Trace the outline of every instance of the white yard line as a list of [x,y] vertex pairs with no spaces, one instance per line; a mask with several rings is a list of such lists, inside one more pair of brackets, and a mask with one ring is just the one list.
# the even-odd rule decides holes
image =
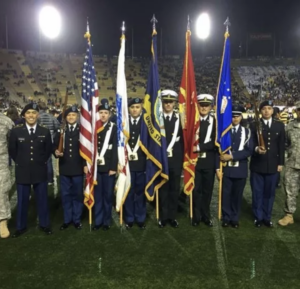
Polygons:
[[[213,235],[215,242],[216,254],[218,262],[218,268],[222,277],[223,281],[223,287],[221,288],[229,288],[229,286],[227,274],[226,270],[227,264],[227,252],[226,248],[225,237],[219,221],[216,217],[212,220],[214,221],[214,225],[212,229],[213,231]],[[217,180],[215,182],[212,199],[211,206],[211,214],[212,216],[216,216],[218,211],[218,188],[219,184]]]

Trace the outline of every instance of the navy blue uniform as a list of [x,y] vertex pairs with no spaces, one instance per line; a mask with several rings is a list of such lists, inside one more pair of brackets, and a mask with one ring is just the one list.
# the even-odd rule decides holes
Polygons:
[[[239,220],[240,211],[241,207],[243,192],[246,184],[246,180],[248,176],[248,157],[252,156],[253,150],[253,142],[252,135],[250,130],[239,125],[238,129],[235,133],[231,133],[231,141],[232,151],[231,151],[233,158],[231,161],[227,162],[225,167],[223,167],[222,199],[222,214],[223,222],[237,224]],[[241,141],[244,143],[241,146]]]
[[[159,192],[160,217],[161,221],[174,220],[176,216],[178,205],[178,199],[180,191],[180,186],[181,176],[183,164],[183,138],[181,125],[179,119],[179,127],[176,140],[172,149],[172,157],[168,156],[169,179],[161,188]],[[170,120],[164,118],[164,121],[166,134],[167,148],[172,140],[175,128],[175,124],[179,116],[173,112],[172,116]]]
[[[146,208],[145,185],[146,154],[138,147],[137,154],[137,160],[131,158],[130,153],[128,157],[131,177],[131,187],[124,204],[124,211],[125,223],[131,223],[135,222],[140,223],[144,223],[146,218]],[[136,124],[133,123],[134,119],[130,117],[129,119],[130,131],[130,138],[128,142],[129,148],[133,151],[138,141],[140,135],[141,123],[141,115]]]
[[104,156],[104,164],[98,164],[97,169],[97,184],[94,189],[95,195],[95,204],[94,208],[95,220],[95,226],[110,226],[112,211],[112,205],[114,188],[115,180],[116,175],[109,176],[109,171],[113,171],[117,172],[118,164],[117,136],[117,128],[112,122],[108,122],[102,131],[97,135],[98,141],[98,154],[100,154],[102,148],[109,128],[112,127],[110,138],[108,143],[108,147]]
[[15,161],[15,169],[17,188],[18,202],[17,206],[18,210],[17,217],[17,230],[25,230],[27,227],[27,217],[31,185],[33,186],[37,201],[37,208],[39,219],[39,223],[41,227],[49,227],[49,216],[47,198],[48,198],[47,189],[47,161],[51,155],[52,151],[52,143],[50,131],[46,128],[37,124],[35,131],[31,136],[25,124],[21,124],[12,129],[9,141],[9,151],[10,157]]
[[[255,152],[251,158],[250,167],[251,173],[250,180],[252,191],[252,208],[255,219],[260,222],[265,221],[267,222],[271,220],[271,216],[275,195],[275,191],[278,174],[278,166],[284,166],[285,134],[284,124],[273,119],[272,122],[271,127],[267,126],[261,118],[262,126],[262,132],[267,152],[264,154],[259,154]],[[258,147],[258,140],[255,123],[251,123],[250,127],[253,137],[254,148]]]
[[[68,224],[72,222],[76,224],[80,223],[83,206],[83,170],[85,163],[84,159],[80,156],[79,151],[79,138],[80,128],[78,124],[73,124],[72,132],[68,123],[66,127],[64,139],[64,145],[63,156],[59,158],[60,189],[64,214],[64,223]],[[60,133],[59,132],[55,134],[54,143],[55,150],[58,149],[60,137]]]

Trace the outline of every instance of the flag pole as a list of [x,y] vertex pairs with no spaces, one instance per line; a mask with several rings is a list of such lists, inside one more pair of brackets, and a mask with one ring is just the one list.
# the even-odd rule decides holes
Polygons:
[[89,208],[89,219],[90,233],[92,230],[92,208]]
[[193,193],[191,190],[190,197],[190,217],[191,223],[192,225],[193,215]]
[[[155,194],[156,196],[156,218],[158,222],[159,220],[159,190],[156,190]],[[156,18],[155,19],[155,14],[153,14],[153,16],[150,22],[152,23],[153,32],[153,36],[155,32],[156,34],[156,23],[158,22]]]
[[[123,205],[124,203],[122,198],[122,200],[120,210],[120,228],[122,232],[123,218]],[[121,29],[122,33],[122,37],[126,38],[125,37],[125,20],[124,22],[123,20]],[[125,164],[124,164],[126,167],[126,161],[125,159]],[[133,44],[133,39],[132,42]],[[132,56],[133,58],[133,55]]]
[[[223,172],[223,167],[224,165],[222,161],[220,161],[219,184],[219,193],[218,212],[218,219],[221,220],[222,214],[222,190]],[[225,43],[226,41],[226,37],[228,37],[229,33],[229,27],[231,24],[228,17],[227,18],[224,24],[226,28],[225,37]],[[222,67],[223,65],[224,56],[225,50],[225,44],[224,42],[224,47],[222,59]],[[220,141],[220,153],[222,156],[223,152],[223,149]],[[221,79],[221,73],[223,72],[220,72],[220,78],[219,83]],[[220,87],[220,82],[219,85]],[[219,88],[217,89],[219,90]],[[219,91],[217,92],[219,93]],[[223,70],[223,67],[222,68]]]
[[[190,193],[189,197],[190,199],[190,221],[192,225],[193,222],[193,189]],[[187,32],[190,31],[191,31],[191,21],[189,16],[188,14],[187,21]],[[190,45],[189,48],[190,50]]]
[[123,223],[123,203],[120,208],[120,227],[122,227]]
[[[91,45],[91,36],[89,28],[89,24],[88,19],[87,17],[87,30],[85,34],[84,35],[84,39],[85,37],[90,45]],[[93,208],[89,207],[89,219],[90,233],[92,230],[92,209]]]
[[156,218],[158,222],[159,220],[159,190],[157,190],[156,193]]
[[222,214],[222,212],[221,214],[222,210],[222,188],[223,172],[223,164],[220,160],[220,168],[219,185],[219,194],[218,211],[218,218],[220,222]]

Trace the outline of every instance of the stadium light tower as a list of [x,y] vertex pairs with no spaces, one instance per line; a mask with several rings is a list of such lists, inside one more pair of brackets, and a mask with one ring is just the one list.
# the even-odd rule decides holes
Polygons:
[[40,42],[40,51],[41,49],[41,32],[45,36],[50,39],[52,45],[52,40],[58,37],[59,34],[61,30],[61,16],[59,12],[55,7],[51,6],[45,6],[40,10],[39,17],[39,22]]
[[210,18],[208,14],[206,13],[201,13],[196,22],[196,33],[198,37],[199,38],[203,40],[207,39],[210,33]]

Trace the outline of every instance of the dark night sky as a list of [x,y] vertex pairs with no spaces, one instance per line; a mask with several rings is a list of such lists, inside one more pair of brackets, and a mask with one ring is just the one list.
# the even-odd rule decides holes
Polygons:
[[[37,21],[39,8],[46,3],[52,3],[61,11],[63,19],[63,29],[61,35],[53,43],[53,50],[59,52],[84,53],[85,42],[83,37],[86,27],[86,17],[89,17],[94,53],[114,55],[118,53],[119,47],[120,28],[122,21],[126,21],[128,45],[127,53],[131,55],[131,31],[134,30],[134,49],[135,55],[149,55],[151,31],[150,20],[154,12],[159,22],[157,28],[160,38],[161,28],[163,31],[163,50],[165,54],[183,54],[185,46],[185,35],[187,14],[194,20],[203,11],[209,12],[211,18],[212,26],[211,34],[208,40],[204,43],[199,40],[193,34],[192,43],[194,55],[221,55],[224,30],[223,23],[228,15],[232,24],[231,28],[232,50],[233,56],[237,56],[238,46],[241,42],[244,48],[247,33],[276,33],[276,45],[278,49],[281,40],[285,55],[295,55],[300,49],[300,1],[286,0],[162,0],[58,0],[49,2],[28,0],[0,0],[0,44],[5,47],[5,15],[7,15],[8,22],[9,48],[28,50],[39,50],[39,35]],[[50,50],[50,41],[43,38],[43,49]],[[272,44],[266,43],[267,50],[272,54]]]

